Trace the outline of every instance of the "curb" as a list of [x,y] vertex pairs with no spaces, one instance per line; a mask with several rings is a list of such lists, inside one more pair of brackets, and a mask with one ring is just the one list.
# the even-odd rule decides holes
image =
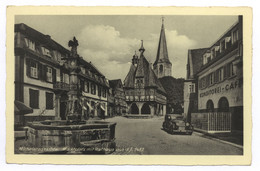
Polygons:
[[207,137],[204,138],[209,138],[209,139],[217,141],[222,143],[231,145],[238,148],[243,149],[243,147],[244,146],[240,145],[230,142],[219,139],[213,136],[208,134],[203,134],[205,133],[195,130],[194,129],[194,133],[207,136]]

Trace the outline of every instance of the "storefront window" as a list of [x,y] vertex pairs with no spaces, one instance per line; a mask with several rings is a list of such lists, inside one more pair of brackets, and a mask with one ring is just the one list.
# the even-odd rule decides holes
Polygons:
[[229,112],[229,105],[228,101],[226,97],[221,97],[218,103],[218,111],[221,112]]
[[207,103],[206,108],[208,113],[209,112],[214,112],[214,105],[212,100],[208,100]]

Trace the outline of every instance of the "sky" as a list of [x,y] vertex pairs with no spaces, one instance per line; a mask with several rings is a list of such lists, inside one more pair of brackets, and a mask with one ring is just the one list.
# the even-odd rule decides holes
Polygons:
[[[75,36],[79,43],[78,50],[78,54],[83,57],[86,61],[93,63],[108,79],[120,79],[124,80],[130,68],[132,56],[137,52],[138,56],[141,43],[143,39],[145,51],[144,55],[151,64],[155,62],[162,22],[162,16],[142,15],[126,15],[122,16],[102,15],[83,15],[79,16],[71,15],[46,15],[36,16],[38,15],[28,16],[24,15],[15,17],[15,23],[23,23],[35,29],[44,34],[52,36],[51,38],[69,50],[68,42]],[[197,16],[165,15],[164,22],[168,51],[169,60],[172,62],[172,76],[176,78],[186,78],[186,69],[188,49],[204,48],[210,46],[228,29],[238,20],[238,16]]]

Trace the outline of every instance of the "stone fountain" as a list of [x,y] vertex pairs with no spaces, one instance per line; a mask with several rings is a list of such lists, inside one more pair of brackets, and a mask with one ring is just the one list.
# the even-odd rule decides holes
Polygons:
[[66,120],[58,120],[35,122],[29,123],[28,133],[28,146],[31,150],[30,153],[51,153],[55,154],[60,153],[69,153],[74,154],[83,153],[92,154],[105,153],[110,153],[114,151],[116,146],[115,141],[115,129],[116,123],[107,122],[98,120],[85,120],[82,114],[82,107],[80,101],[80,94],[78,88],[78,73],[80,72],[79,61],[79,55],[77,54],[77,50],[78,42],[74,36],[74,39],[69,41],[69,47],[71,47],[70,57],[63,59],[67,61],[67,66],[69,70],[70,74],[70,89],[68,93],[68,98],[66,114]]

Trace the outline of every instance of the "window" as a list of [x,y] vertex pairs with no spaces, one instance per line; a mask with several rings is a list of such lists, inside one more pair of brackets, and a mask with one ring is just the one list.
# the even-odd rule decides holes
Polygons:
[[42,47],[42,54],[48,56],[48,57],[52,57],[51,54],[50,50],[44,47]]
[[163,65],[162,66],[161,64],[159,69],[161,74],[163,71]]
[[46,92],[46,109],[53,109],[54,108],[53,103],[54,103],[53,98],[53,93],[50,93]]
[[61,60],[62,56],[60,52],[56,51],[53,51],[53,55],[54,55],[56,61],[61,62]]
[[39,107],[39,90],[37,90],[29,89],[29,102],[30,100],[29,104],[30,102],[30,107],[34,109],[38,109]]
[[209,85],[215,84],[214,83],[214,73],[210,73],[212,74],[209,74]]
[[215,49],[214,47],[211,51],[211,55],[213,59],[214,58],[216,57]]
[[35,42],[34,42],[31,40],[27,38],[25,38],[25,43],[27,48],[28,47],[30,49],[35,51]]
[[214,104],[212,100],[208,100],[206,106],[207,113],[208,112],[214,112]]
[[106,89],[103,89],[103,97],[106,98]]
[[64,74],[63,77],[65,78],[63,80],[65,81],[63,82],[69,84],[69,75],[68,74]]
[[81,67],[82,74],[86,74],[86,71],[84,67]]
[[208,52],[204,54],[203,57],[203,63],[204,65],[210,62],[211,60],[211,52]]
[[238,30],[236,30],[232,32],[232,44],[233,44],[238,41]]
[[230,64],[229,62],[227,69],[228,67],[228,76],[232,76],[235,75],[235,68],[232,62]]
[[30,76],[34,78],[38,78],[38,63],[34,61],[30,61],[30,65],[29,63],[30,67]]
[[89,93],[89,82],[87,81],[85,81],[84,86],[84,91],[88,93]]
[[188,92],[191,93],[195,93],[195,84],[193,83],[189,85],[189,89]]
[[95,94],[94,95],[96,94],[96,85],[93,83],[91,83],[91,94]]
[[225,38],[225,47],[226,49],[230,47],[231,45],[231,37],[229,36]]
[[221,68],[216,71],[216,75],[215,82],[219,82],[223,80],[224,76],[224,68]]
[[48,82],[52,82],[53,81],[53,77],[52,68],[47,66],[46,69],[47,69],[46,72],[46,81]]
[[205,77],[201,78],[201,80],[199,82],[200,89],[202,89],[206,87],[207,85],[206,81],[206,77]]
[[223,52],[225,48],[225,40],[224,40],[220,42],[220,52]]
[[98,86],[98,96],[101,96],[102,92],[101,93],[101,88],[102,87]]

